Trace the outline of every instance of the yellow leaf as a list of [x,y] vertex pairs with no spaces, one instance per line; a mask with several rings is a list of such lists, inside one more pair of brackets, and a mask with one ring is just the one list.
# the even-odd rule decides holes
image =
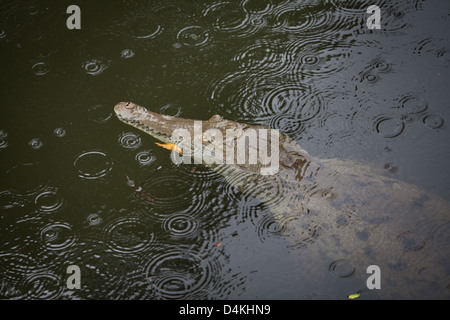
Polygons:
[[155,143],[155,144],[164,148],[168,150],[175,150],[177,152],[182,154],[183,153],[182,149],[178,147],[178,146],[172,143],[163,144],[159,143]]
[[357,294],[352,294],[348,296],[348,299],[355,299],[360,297],[360,293],[355,293]]

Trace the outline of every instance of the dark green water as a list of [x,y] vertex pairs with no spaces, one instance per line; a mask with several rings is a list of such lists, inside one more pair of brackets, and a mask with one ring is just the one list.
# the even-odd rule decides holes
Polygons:
[[[450,2],[434,0],[362,1],[311,1],[246,0],[240,1],[107,1],[81,1],[81,30],[69,30],[66,26],[68,1],[2,1],[0,8],[1,113],[0,122],[0,298],[9,299],[303,299],[315,298],[342,299],[366,286],[359,276],[335,268],[336,260],[317,265],[317,274],[302,273],[303,248],[291,247],[271,217],[270,211],[253,199],[244,198],[221,177],[201,166],[174,166],[167,151],[154,145],[154,139],[116,120],[112,107],[119,101],[132,101],[160,113],[205,120],[217,113],[229,119],[242,122],[264,124],[287,133],[315,157],[353,159],[369,162],[396,178],[407,181],[450,200],[449,140],[450,99]],[[366,9],[374,3],[381,8],[381,30],[368,30]],[[450,275],[438,281],[439,289],[423,293],[423,298],[450,298]],[[81,290],[71,290],[66,287],[68,265],[81,267]],[[416,295],[392,296],[384,289],[368,291],[361,298],[402,298]],[[439,232],[450,231],[448,223]]]

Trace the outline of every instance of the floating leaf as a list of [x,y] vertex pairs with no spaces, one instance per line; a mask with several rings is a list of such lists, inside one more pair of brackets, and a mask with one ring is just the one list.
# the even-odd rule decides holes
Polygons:
[[355,299],[360,297],[360,293],[354,293],[356,294],[352,294],[347,297],[349,299]]
[[155,143],[155,144],[164,148],[168,150],[174,150],[179,153],[183,154],[183,152],[181,148],[180,148],[176,145],[172,143],[163,144],[159,143]]

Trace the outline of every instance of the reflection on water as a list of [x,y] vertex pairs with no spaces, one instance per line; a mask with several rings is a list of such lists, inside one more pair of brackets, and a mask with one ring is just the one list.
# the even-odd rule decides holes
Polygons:
[[[316,157],[367,160],[390,177],[410,182],[450,200],[448,152],[450,108],[448,104],[449,60],[449,4],[445,1],[377,1],[381,11],[381,30],[368,30],[366,10],[374,1],[356,0],[295,1],[281,0],[210,1],[171,1],[156,1],[144,6],[133,2],[111,4],[100,1],[81,4],[82,30],[68,31],[60,14],[66,9],[50,1],[29,2],[3,1],[0,7],[2,114],[0,121],[1,184],[0,195],[0,297],[8,299],[123,299],[322,298],[342,299],[364,287],[365,270],[342,257],[323,257],[317,246],[330,230],[350,227],[363,217],[353,210],[326,225],[321,222],[320,209],[275,218],[269,210],[282,202],[286,194],[273,192],[264,204],[258,201],[252,189],[243,194],[216,173],[200,165],[173,165],[167,151],[154,145],[155,139],[121,124],[111,110],[116,102],[130,100],[159,113],[206,120],[216,113],[232,120],[269,126],[285,132]],[[393,241],[407,255],[426,253],[431,242],[442,252],[448,252],[449,222],[423,223],[416,233],[405,229]],[[427,284],[428,292],[390,295],[388,283],[380,292],[362,291],[362,298],[448,298],[449,266],[417,265],[417,277]],[[73,263],[82,269],[82,290],[66,289],[67,267]],[[319,197],[331,202],[342,201],[332,189],[310,189],[302,197],[307,204]],[[386,225],[390,217],[364,217],[374,226]],[[356,229],[359,241],[370,239],[370,229]],[[401,259],[389,266],[395,271],[406,267]]]

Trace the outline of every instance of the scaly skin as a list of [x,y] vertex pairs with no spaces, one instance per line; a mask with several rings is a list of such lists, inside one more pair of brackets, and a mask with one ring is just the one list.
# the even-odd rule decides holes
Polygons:
[[[361,277],[361,287],[365,287],[365,279],[369,276],[364,272],[369,265],[377,265],[381,268],[382,296],[389,298],[437,298],[448,299],[450,295],[450,263],[448,237],[450,214],[449,204],[437,196],[428,194],[417,187],[385,176],[372,168],[350,161],[318,159],[310,155],[289,137],[279,132],[279,171],[273,175],[260,175],[261,165],[236,164],[232,163],[207,165],[223,175],[228,182],[244,193],[256,197],[268,207],[282,227],[287,238],[293,245],[302,247],[306,258],[301,258],[304,274],[317,274],[317,282],[326,281],[326,272],[321,273],[314,269],[322,268],[325,261],[344,260],[358,270],[354,276]],[[129,102],[121,102],[113,108],[120,120],[141,130],[166,143],[180,143],[183,150],[192,147],[179,141],[172,141],[170,137],[175,129],[184,128],[194,137],[194,120],[161,115]],[[207,121],[201,121],[203,132],[214,127],[226,136],[226,129],[258,129],[267,127],[249,125],[227,120],[216,115]],[[200,138],[204,150],[213,143]]]

